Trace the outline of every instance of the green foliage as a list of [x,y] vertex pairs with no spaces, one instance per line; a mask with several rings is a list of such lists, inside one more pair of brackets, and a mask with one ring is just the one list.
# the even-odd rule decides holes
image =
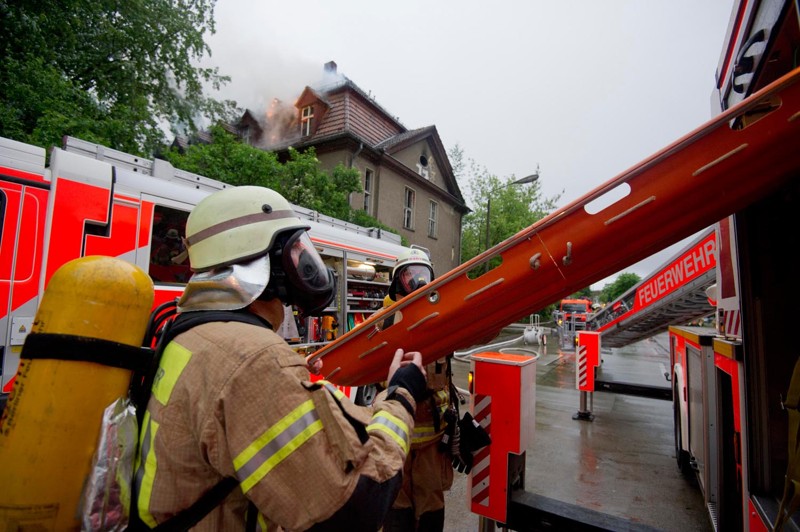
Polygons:
[[[376,227],[395,234],[399,234],[397,230],[384,224],[372,216],[366,213],[366,211],[358,209],[351,210],[351,215],[347,220],[353,223],[365,227]],[[408,247],[409,243],[408,239],[403,235],[399,235],[401,240],[401,245]]]
[[570,299],[587,299],[591,301],[593,300],[592,292],[590,286],[582,289],[569,296]]
[[351,209],[349,203],[349,195],[353,192],[361,192],[360,175],[356,168],[347,168],[341,163],[336,166],[330,174],[322,169],[313,147],[302,153],[290,148],[289,153],[289,159],[285,165],[278,190],[291,202],[340,219],[349,220],[351,215]]
[[214,32],[213,10],[216,0],[194,0],[178,3],[167,0],[140,2],[57,0],[0,0],[0,55],[0,135],[46,147],[60,144],[62,135],[71,135],[130,153],[149,155],[165,140],[164,126],[175,132],[194,132],[200,119],[232,118],[235,106],[232,102],[219,102],[204,95],[204,87],[218,88],[229,80],[215,70],[193,66],[210,51],[204,37]]
[[303,152],[290,149],[289,160],[282,164],[274,153],[265,151],[243,143],[219,126],[211,127],[212,142],[208,144],[191,144],[183,154],[173,148],[163,155],[175,167],[234,185],[254,185],[267,187],[276,190],[292,203],[333,217],[367,226],[382,226],[362,211],[354,211],[350,208],[348,200],[350,193],[361,191],[359,170],[339,164],[329,173],[322,169],[313,148]]
[[[511,185],[517,180],[515,176],[502,180],[489,172],[487,168],[480,166],[472,159],[466,160],[460,146],[455,146],[448,154],[456,176],[460,181],[468,180],[469,196],[473,205],[471,212],[464,216],[462,223],[462,263],[469,260],[538,221],[554,210],[561,195],[550,198],[542,198],[539,181],[521,185]],[[490,269],[500,263],[499,257],[490,261]],[[487,211],[490,219],[487,246]]]
[[206,144],[197,143],[189,145],[184,154],[174,148],[162,155],[175,167],[234,185],[259,185],[278,190],[280,183],[279,176],[282,172],[282,167],[274,153],[257,149],[241,142],[219,126],[213,126],[210,131],[213,142]]
[[629,289],[639,283],[641,279],[636,273],[620,273],[613,283],[605,285],[601,291],[600,296],[600,301],[604,303],[612,302]]

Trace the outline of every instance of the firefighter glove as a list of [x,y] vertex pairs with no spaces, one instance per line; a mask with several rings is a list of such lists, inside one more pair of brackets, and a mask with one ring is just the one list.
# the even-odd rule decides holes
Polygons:
[[444,433],[438,444],[439,452],[444,453],[452,453],[452,443],[457,427],[457,415],[454,408],[450,406],[444,413],[442,419],[445,424]]
[[467,412],[458,424],[459,432],[459,444],[458,457],[454,456],[453,463],[454,468],[461,472],[468,474],[472,469],[474,453],[492,442],[489,435],[483,427]]
[[414,364],[410,364],[396,370],[389,384],[389,389],[393,386],[397,386],[405,388],[412,396],[417,404],[426,397],[426,379],[419,367]]

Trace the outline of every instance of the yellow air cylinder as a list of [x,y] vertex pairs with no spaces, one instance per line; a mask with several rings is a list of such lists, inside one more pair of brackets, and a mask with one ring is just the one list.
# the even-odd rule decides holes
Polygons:
[[[132,370],[84,360],[81,352],[73,358],[71,351],[80,351],[69,338],[75,337],[82,342],[98,344],[101,361],[123,352],[130,356],[132,352],[113,345],[141,346],[154,298],[153,283],[145,272],[133,264],[111,257],[89,256],[68,262],[55,272],[43,295],[31,332],[23,347],[18,374],[0,423],[0,530],[80,530],[79,505],[82,487],[90,471],[93,453],[98,440],[104,408],[127,393]],[[29,340],[37,333],[70,336],[52,350],[59,353],[59,359],[48,358],[48,352],[35,354]]]

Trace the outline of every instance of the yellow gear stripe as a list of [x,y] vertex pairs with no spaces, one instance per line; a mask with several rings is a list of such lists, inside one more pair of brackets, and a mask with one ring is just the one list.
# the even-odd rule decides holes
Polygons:
[[177,381],[191,358],[191,353],[188,349],[173,341],[168,344],[163,353],[154,381],[152,388],[152,396],[156,399],[163,405],[167,404]]
[[414,431],[412,435],[412,443],[422,443],[436,439],[441,436],[444,432],[444,430],[436,431],[432,425],[422,425],[418,426],[415,426]]
[[329,382],[325,380],[321,380],[317,382],[322,384],[329,392],[333,394],[335,398],[341,401],[347,397],[341,390],[334,385]]
[[367,432],[376,431],[384,432],[388,435],[407,453],[409,449],[409,432],[408,425],[400,419],[386,411],[380,411],[373,416],[372,421],[367,427]]
[[266,519],[262,513],[253,505],[248,505],[246,513],[246,521],[250,521],[250,512],[256,512],[255,525],[255,532],[268,532],[268,523]]
[[135,480],[137,487],[138,499],[133,503],[138,504],[139,514],[142,521],[153,529],[157,524],[149,510],[155,476],[157,468],[157,461],[154,448],[154,443],[159,424],[151,419],[150,412],[146,410],[143,422],[143,426],[145,430],[141,431],[140,453],[137,457],[136,475]]
[[259,513],[257,521],[257,531],[262,532],[266,532],[268,529],[268,523],[263,515],[264,514]]
[[322,424],[314,407],[313,400],[309,399],[299,406],[260,436],[234,459],[234,466],[243,492],[246,493],[284,459],[322,429]]

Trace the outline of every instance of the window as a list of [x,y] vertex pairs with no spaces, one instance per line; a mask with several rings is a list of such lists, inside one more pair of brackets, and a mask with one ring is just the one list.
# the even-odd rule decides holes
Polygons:
[[428,236],[432,238],[437,238],[437,226],[438,204],[437,202],[431,200],[430,203],[428,223]]
[[403,227],[407,229],[414,229],[413,220],[414,209],[415,199],[415,191],[407,187],[405,188],[404,209],[404,213]]
[[418,171],[419,175],[420,175],[426,179],[430,179],[429,172],[429,162],[427,157],[424,154],[419,156]]
[[246,144],[250,144],[250,131],[251,131],[249,126],[245,125],[245,126],[241,127],[239,133],[241,140]]
[[372,215],[371,202],[372,198],[373,182],[373,171],[367,168],[365,172],[364,189],[363,210],[368,214]]
[[301,136],[307,136],[311,135],[312,130],[313,112],[313,106],[307,106],[302,109],[301,116]]
[[185,228],[188,212],[160,205],[156,205],[154,210],[153,227],[151,238],[151,254],[148,272],[154,282],[169,283],[186,283],[191,275],[187,257],[181,256],[185,250],[182,238],[185,234]]

